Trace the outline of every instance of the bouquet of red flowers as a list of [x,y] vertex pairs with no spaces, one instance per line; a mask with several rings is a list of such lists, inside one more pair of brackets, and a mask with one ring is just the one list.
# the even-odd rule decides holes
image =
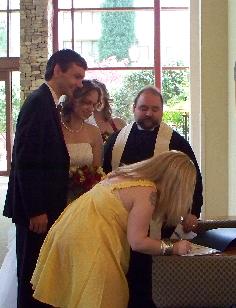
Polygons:
[[105,175],[102,168],[101,167],[97,167],[84,165],[85,166],[79,167],[71,167],[69,173],[69,193],[68,197],[70,203],[71,202],[89,190],[101,180]]

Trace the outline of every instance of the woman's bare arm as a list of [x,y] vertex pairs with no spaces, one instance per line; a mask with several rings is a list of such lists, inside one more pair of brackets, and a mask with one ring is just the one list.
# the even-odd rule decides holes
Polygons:
[[[149,187],[138,187],[135,193],[135,195],[132,208],[129,214],[127,231],[127,235],[129,243],[132,249],[139,252],[148,254],[157,255],[162,254],[163,244],[161,240],[156,240],[152,239],[148,236],[149,226],[151,221],[152,215],[156,207],[157,192],[156,192],[155,188]],[[175,243],[173,249],[173,254],[184,254],[188,252],[191,248],[191,244],[187,241],[180,241]]]
[[113,118],[114,123],[118,130],[122,129],[125,125],[126,127],[126,123],[123,119],[119,118]]

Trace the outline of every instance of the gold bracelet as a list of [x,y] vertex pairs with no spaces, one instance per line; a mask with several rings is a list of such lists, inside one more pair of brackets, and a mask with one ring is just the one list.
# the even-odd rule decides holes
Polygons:
[[161,240],[160,243],[160,255],[164,255],[165,249],[164,247],[165,243],[165,242]]
[[164,248],[163,251],[163,255],[172,255],[173,253],[173,244],[170,240],[166,240],[165,242],[164,240],[164,246],[163,244]]

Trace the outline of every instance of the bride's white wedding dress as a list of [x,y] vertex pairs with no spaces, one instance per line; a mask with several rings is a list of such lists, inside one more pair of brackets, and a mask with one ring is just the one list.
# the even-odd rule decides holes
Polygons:
[[0,270],[0,308],[15,308],[17,307],[16,303],[17,293],[17,276],[16,271],[17,267],[16,260],[16,254],[15,231],[15,224],[14,226],[13,223],[8,232],[8,251],[5,257]]
[[[0,308],[17,308],[17,278],[16,253],[15,230],[15,225],[12,225],[9,230],[8,235],[8,251],[5,257],[2,265],[0,269]],[[92,146],[88,143],[80,143],[76,144],[67,144],[67,147],[70,158],[70,165],[71,167],[88,165],[87,166],[92,165],[93,159]]]

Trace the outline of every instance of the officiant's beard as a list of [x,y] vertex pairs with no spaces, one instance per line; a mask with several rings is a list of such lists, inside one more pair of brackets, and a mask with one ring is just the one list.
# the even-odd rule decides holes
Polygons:
[[142,129],[148,130],[153,129],[158,126],[160,125],[160,121],[159,120],[148,117],[141,119],[137,119],[136,122]]

